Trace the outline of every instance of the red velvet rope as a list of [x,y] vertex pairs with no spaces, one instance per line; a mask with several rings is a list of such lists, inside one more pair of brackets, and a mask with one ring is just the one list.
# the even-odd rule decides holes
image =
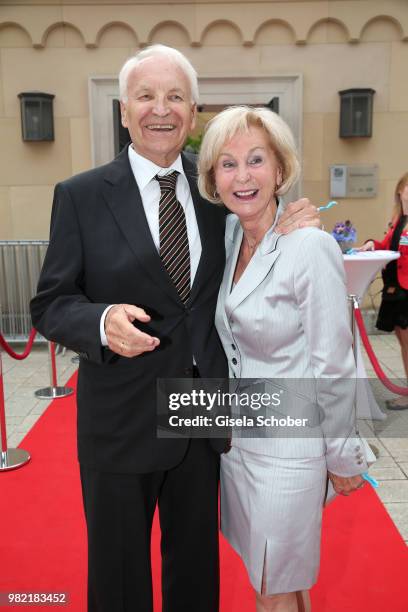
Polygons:
[[23,353],[19,354],[19,353],[14,352],[5,340],[0,332],[0,346],[6,351],[8,355],[17,360],[22,360],[26,358],[30,354],[34,340],[37,331],[32,327],[26,347]]
[[354,315],[359,329],[360,335],[374,370],[376,374],[386,388],[390,390],[391,392],[399,395],[408,396],[408,387],[400,387],[392,383],[387,377],[383,371],[375,355],[369,340],[364,324],[362,315],[360,309],[355,307],[354,310]]

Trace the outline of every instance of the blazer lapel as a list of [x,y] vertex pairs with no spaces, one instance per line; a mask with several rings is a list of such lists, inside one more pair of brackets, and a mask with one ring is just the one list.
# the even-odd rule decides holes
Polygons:
[[223,281],[221,285],[219,298],[222,308],[224,323],[228,330],[230,329],[229,322],[228,320],[230,312],[227,312],[227,303],[229,301],[232,290],[233,279],[241,245],[243,233],[240,223],[237,219],[231,234],[230,235],[226,234],[226,263],[224,273]]
[[[267,233],[246,268],[235,287],[225,297],[225,313],[228,320],[235,309],[260,285],[272,268],[280,254],[280,250],[277,247],[279,236],[273,231],[274,225]],[[240,227],[235,239],[235,245],[232,257],[230,259],[230,266],[227,286],[227,290],[232,288],[233,277],[240,249],[243,233]]]
[[174,300],[181,302],[175,287],[165,269],[155,246],[145,214],[139,190],[129,163],[127,147],[125,148],[115,160],[107,166],[105,176],[104,197],[117,223],[125,237],[132,251],[151,278],[157,284]]

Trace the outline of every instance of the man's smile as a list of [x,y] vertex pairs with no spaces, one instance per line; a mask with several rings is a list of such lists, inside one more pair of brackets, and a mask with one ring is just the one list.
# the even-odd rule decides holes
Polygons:
[[174,124],[150,124],[145,126],[148,130],[153,131],[171,131],[177,128]]

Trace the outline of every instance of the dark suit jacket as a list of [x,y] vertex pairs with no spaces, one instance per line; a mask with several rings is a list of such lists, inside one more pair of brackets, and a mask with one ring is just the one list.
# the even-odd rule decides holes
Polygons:
[[[38,285],[38,295],[30,302],[34,326],[47,338],[81,354],[78,381],[78,448],[80,463],[106,471],[139,473],[170,468],[179,462],[187,447],[187,439],[156,439],[156,378],[161,377],[191,377],[193,354],[202,377],[222,377],[227,375],[226,361],[214,324],[215,305],[224,267],[224,211],[201,198],[196,185],[196,169],[194,163],[183,155],[183,164],[191,189],[202,245],[202,255],[187,306],[183,305],[157,253],[145,215],[139,191],[130,166],[127,148],[109,164],[70,178],[56,186],[51,221],[50,243]],[[114,303],[131,303],[142,307],[153,317],[149,325],[137,325],[162,340],[159,348],[132,359],[122,358],[101,346],[99,325],[102,313],[106,306]],[[217,439],[210,442],[220,452],[225,441]]]

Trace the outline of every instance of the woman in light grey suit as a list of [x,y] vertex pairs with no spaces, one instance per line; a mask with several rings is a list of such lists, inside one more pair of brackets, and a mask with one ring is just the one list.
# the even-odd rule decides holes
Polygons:
[[[274,389],[273,380],[291,379],[295,391],[286,405],[306,416],[304,434],[292,437],[262,435],[257,431],[247,438],[233,434],[231,451],[221,459],[221,529],[243,560],[256,593],[258,611],[274,610],[288,612],[311,609],[307,591],[316,581],[319,564],[321,517],[328,477],[337,493],[347,495],[365,484],[361,475],[367,468],[362,442],[353,434],[353,397],[355,370],[347,309],[345,279],[341,252],[331,236],[315,228],[299,229],[286,236],[278,236],[273,230],[285,204],[278,198],[290,188],[298,177],[299,167],[292,134],[282,118],[265,108],[233,107],[219,113],[207,126],[199,158],[199,187],[202,195],[215,203],[224,203],[233,214],[228,216],[226,231],[226,266],[217,304],[216,325],[230,365],[230,377],[239,379],[236,386],[245,387],[243,379],[256,378],[264,391]],[[285,416],[285,404],[275,414]]]

